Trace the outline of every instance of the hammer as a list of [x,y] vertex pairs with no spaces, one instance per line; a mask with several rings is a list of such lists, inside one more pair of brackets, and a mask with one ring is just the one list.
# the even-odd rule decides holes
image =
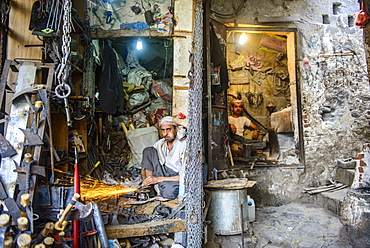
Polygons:
[[[62,215],[59,220],[55,223],[55,227],[53,228],[59,231],[63,231],[65,228],[68,222],[66,221],[65,220],[68,215],[68,219],[77,219],[83,221],[87,221],[92,217],[93,213],[93,208],[91,203],[90,203],[86,205],[81,203],[82,202],[76,201],[79,199],[80,195],[77,193],[75,193],[71,201],[63,212]],[[74,206],[76,210],[77,211],[71,211]]]
[[65,219],[67,215],[80,197],[80,194],[76,193],[75,193],[72,198],[71,202],[67,205],[66,209],[63,211],[62,215],[59,219],[55,224],[55,229],[59,231],[63,231],[65,228],[67,224],[67,220],[66,222]]

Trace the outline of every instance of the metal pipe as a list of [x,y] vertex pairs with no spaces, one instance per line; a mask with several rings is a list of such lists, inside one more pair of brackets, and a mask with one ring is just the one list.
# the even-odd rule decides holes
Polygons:
[[107,235],[105,229],[103,219],[100,211],[96,202],[92,204],[93,208],[94,212],[93,211],[93,216],[96,228],[97,229],[99,238],[101,245],[102,248],[109,248],[109,244]]

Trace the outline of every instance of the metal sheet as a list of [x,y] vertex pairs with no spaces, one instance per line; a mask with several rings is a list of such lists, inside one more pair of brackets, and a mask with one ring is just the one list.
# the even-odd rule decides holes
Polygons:
[[17,154],[17,153],[11,145],[4,137],[1,133],[0,136],[0,153],[2,158],[9,157],[13,156],[13,155]]
[[[10,109],[10,118],[5,136],[5,137],[14,148],[16,150],[17,154],[11,157],[3,158],[2,159],[0,170],[0,176],[9,197],[13,197],[17,178],[17,173],[13,172],[14,166],[13,159],[17,164],[21,164],[21,159],[25,138],[24,133],[18,128],[26,129],[28,114],[30,110],[30,107],[25,98],[21,97],[14,100]],[[29,87],[34,84],[36,72],[36,68],[35,63],[24,63],[20,66],[15,93]]]

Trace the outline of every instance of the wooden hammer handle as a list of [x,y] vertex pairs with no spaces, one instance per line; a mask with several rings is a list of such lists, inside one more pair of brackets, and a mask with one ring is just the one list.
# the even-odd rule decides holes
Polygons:
[[23,234],[20,234],[17,240],[17,244],[19,248],[28,248],[32,245],[31,244],[32,239],[30,235],[26,233],[21,233]]
[[72,198],[71,202],[67,205],[66,209],[63,211],[62,215],[58,221],[58,222],[63,223],[63,222],[65,219],[67,215],[72,208],[75,204],[76,202],[80,197],[81,196],[77,193],[75,193]]

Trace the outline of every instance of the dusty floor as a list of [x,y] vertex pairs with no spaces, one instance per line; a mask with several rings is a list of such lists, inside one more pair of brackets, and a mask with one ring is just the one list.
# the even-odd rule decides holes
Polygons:
[[[352,240],[349,236],[346,229],[341,223],[338,217],[314,204],[302,203],[291,203],[291,204],[275,207],[256,208],[256,220],[250,226],[248,230],[244,235],[244,247],[263,247],[267,248],[284,247],[325,247],[329,248],[370,247],[370,236],[367,244],[356,245],[356,241]],[[210,247],[233,248],[242,247],[241,235],[225,236],[213,236],[211,230],[209,230],[207,243],[202,247]]]

